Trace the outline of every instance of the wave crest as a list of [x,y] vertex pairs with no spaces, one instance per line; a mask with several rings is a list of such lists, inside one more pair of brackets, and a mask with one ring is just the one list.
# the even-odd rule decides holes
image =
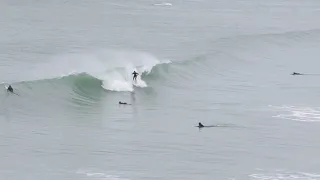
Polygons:
[[[146,82],[140,78],[143,75],[148,75],[155,66],[165,63],[169,63],[172,61],[166,61],[162,62],[152,55],[148,53],[136,51],[124,50],[98,50],[90,53],[76,53],[57,56],[49,60],[45,63],[37,64],[29,68],[30,71],[18,80],[18,82],[35,81],[60,78],[85,74],[93,77],[101,81],[101,85],[104,89],[112,91],[133,91],[134,86],[137,87],[143,88],[148,86]],[[132,71],[137,71],[139,75],[136,82],[133,82],[132,75]]]

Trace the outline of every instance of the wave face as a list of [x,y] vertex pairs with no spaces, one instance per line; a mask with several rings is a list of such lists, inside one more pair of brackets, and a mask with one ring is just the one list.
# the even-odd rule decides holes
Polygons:
[[[0,34],[0,82],[11,83],[16,94],[9,93],[3,88],[0,92],[0,180],[204,180],[320,180],[319,142],[320,118],[320,60],[320,0],[314,0],[174,0],[57,0],[53,1],[25,0],[1,1]],[[137,83],[132,84],[132,73],[135,69],[139,74]],[[199,129],[195,126],[200,122],[207,126],[214,125],[219,127]],[[291,76],[292,71],[309,75],[303,76]],[[119,105],[119,100],[131,105]],[[130,49],[117,49],[125,46]],[[173,61],[166,61],[163,57]]]
[[[61,55],[53,57],[47,62],[39,64],[31,68],[32,71],[22,78],[21,81],[35,81],[60,78],[73,75],[85,74],[93,77],[101,81],[101,85],[104,89],[112,91],[133,91],[134,87],[138,87],[143,88],[148,86],[146,82],[141,77],[149,74],[155,66],[165,63],[170,63],[170,61],[162,61],[162,62],[152,55],[144,52],[119,50],[100,50],[89,53],[76,53]],[[132,71],[136,71],[140,74],[134,82],[133,80]]]

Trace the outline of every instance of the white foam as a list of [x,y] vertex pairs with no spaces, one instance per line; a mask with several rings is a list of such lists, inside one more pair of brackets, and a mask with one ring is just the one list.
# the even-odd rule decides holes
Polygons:
[[[103,81],[102,83],[102,87],[108,90],[115,91],[132,91],[134,90],[133,86],[139,87],[142,88],[147,87],[147,83],[141,79],[141,74],[144,73],[150,73],[152,69],[156,64],[138,66],[136,67],[130,64],[127,64],[125,68],[119,68],[109,71],[105,72],[103,76],[96,76]],[[133,77],[132,72],[135,71],[139,73],[139,74],[136,79],[137,80],[133,80]]]
[[94,179],[109,180],[129,180],[129,179],[118,177],[120,176],[114,175],[113,175],[101,172],[98,172],[98,170],[93,170],[87,169],[89,170],[79,170],[78,169],[77,174],[82,174],[86,176]]
[[[148,59],[142,63],[144,65],[135,65],[131,63],[127,63],[124,67],[120,68],[117,68],[110,71],[105,72],[104,75],[100,76],[101,75],[95,76],[98,78],[102,80],[103,80],[102,87],[108,90],[115,91],[128,91],[132,92],[134,90],[133,86],[137,87],[142,88],[148,87],[147,83],[141,79],[142,72],[143,73],[150,73],[153,67],[159,64],[167,64],[172,62],[170,60],[166,60],[162,62],[158,61],[148,61]],[[136,79],[137,80],[133,80],[132,72],[135,71],[139,73],[139,74]]]
[[290,172],[278,170],[275,172],[267,172],[257,173],[249,175],[250,179],[253,180],[318,180],[320,176],[319,174],[314,174],[298,172],[299,173],[291,172]]
[[156,6],[172,6],[172,3],[164,2],[160,3],[153,4]]
[[271,108],[278,111],[279,114],[273,116],[273,117],[278,118],[292,120],[296,121],[311,122],[320,122],[320,107],[316,107],[290,106],[274,106],[270,105]]

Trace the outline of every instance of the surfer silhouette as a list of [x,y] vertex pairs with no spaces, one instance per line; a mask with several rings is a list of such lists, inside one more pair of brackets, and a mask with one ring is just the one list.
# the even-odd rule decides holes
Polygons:
[[7,89],[7,92],[9,92],[16,95],[21,96],[15,92],[14,91],[11,85],[9,85]]
[[302,75],[304,74],[294,72],[290,75]]
[[7,91],[11,92],[12,93],[13,93],[13,89],[11,85],[9,85],[9,88],[8,86]]
[[203,128],[205,126],[200,122],[199,121],[198,126],[199,128]]
[[126,105],[131,105],[131,104],[124,102],[119,101],[119,104]]
[[138,75],[139,74],[135,71],[131,74],[133,74],[133,80],[137,81],[136,80],[136,79]]
[[220,125],[204,125],[200,122],[199,121],[198,126],[195,126],[199,128],[210,127],[217,127]]

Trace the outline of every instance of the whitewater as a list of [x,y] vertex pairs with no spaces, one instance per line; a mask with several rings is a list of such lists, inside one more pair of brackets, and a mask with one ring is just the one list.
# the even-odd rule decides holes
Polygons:
[[[205,180],[219,179],[224,180],[320,180],[319,145],[318,141],[320,125],[319,83],[320,31],[320,0],[271,0],[265,1],[243,0],[135,0],[131,1],[119,0],[59,0],[51,1],[23,0],[0,1],[0,83],[3,88],[0,92],[0,179],[9,180],[31,179],[36,180],[162,180],[175,179],[192,180],[196,179]],[[139,73],[137,81],[133,81],[133,70]],[[6,91],[9,84],[13,87],[15,94]],[[198,129],[199,122],[208,127]],[[292,76],[293,72],[305,74],[300,76]],[[129,103],[123,106],[119,101]]]

